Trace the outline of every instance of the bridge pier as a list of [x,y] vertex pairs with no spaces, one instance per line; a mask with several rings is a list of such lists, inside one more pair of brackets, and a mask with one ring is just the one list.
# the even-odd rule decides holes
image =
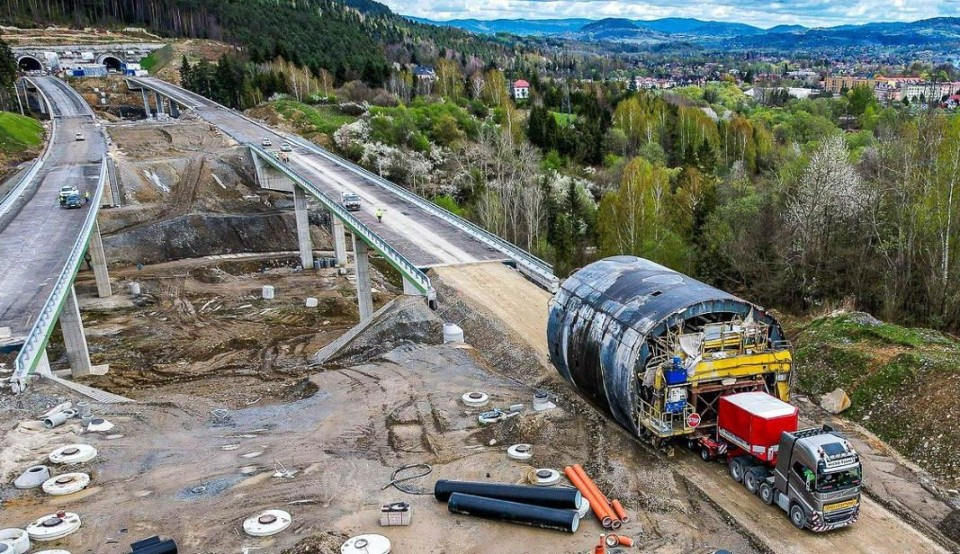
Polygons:
[[72,285],[67,294],[62,311],[59,317],[59,321],[71,369],[71,376],[76,377],[88,375],[91,369],[91,364],[84,330],[76,297],[75,289]]
[[164,115],[163,98],[159,92],[155,92],[154,94],[157,107],[157,113],[158,119],[163,113]]
[[336,217],[331,212],[332,226],[335,256],[339,267],[345,267],[348,262],[346,246],[346,241],[344,225],[343,221]]
[[144,105],[145,113],[147,119],[150,119],[152,116],[152,109],[150,105],[148,93],[147,93],[146,89],[141,89],[141,93]]
[[304,269],[313,269],[313,264],[312,243],[310,234],[307,198],[306,194],[302,187],[294,185],[293,190],[296,225],[301,261],[302,265]]
[[356,280],[360,318],[361,322],[368,320],[373,314],[372,285],[370,271],[369,252],[369,248],[365,242],[353,234],[353,245],[355,262]]
[[103,244],[98,222],[95,221],[92,229],[90,241],[88,245],[88,251],[91,256],[91,263],[94,272],[99,298],[107,298],[112,296],[112,292]]
[[180,109],[178,104],[172,98],[170,101],[170,115],[175,118],[180,118]]

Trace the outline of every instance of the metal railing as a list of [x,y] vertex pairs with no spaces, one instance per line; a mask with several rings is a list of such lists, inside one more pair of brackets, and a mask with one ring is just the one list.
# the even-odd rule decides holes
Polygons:
[[[43,151],[40,156],[31,162],[31,166],[18,182],[0,201],[0,217],[4,216],[23,193],[26,188],[36,175],[51,152],[51,146],[55,141],[58,124],[58,118],[54,117],[51,112],[51,132]],[[38,91],[48,106],[48,110],[52,110],[50,101],[39,87],[29,79],[24,80],[30,82]]]
[[385,259],[430,300],[436,299],[436,293],[429,278],[411,262],[336,201],[328,196],[316,186],[270,153],[255,144],[247,143],[248,147],[258,156],[276,169],[280,171],[313,196],[328,210],[345,224],[354,234],[381,254]]
[[26,388],[28,375],[35,370],[38,362],[42,355],[54,326],[58,319],[77,272],[83,260],[100,207],[107,176],[106,157],[102,157],[99,180],[95,191],[90,201],[88,212],[65,265],[58,278],[44,306],[30,330],[16,359],[14,372],[11,381],[14,392],[18,393]]
[[[273,130],[261,122],[214,102],[217,106],[234,114],[263,129],[283,135],[291,142],[334,163],[360,177],[372,182],[458,229],[485,244],[502,252],[517,265],[519,270],[550,292],[555,293],[559,286],[559,279],[555,276],[551,265],[517,246],[422,197],[320,147],[301,137]],[[130,78],[128,80],[177,100],[170,90],[177,87],[166,82],[162,83],[168,90],[160,90],[160,86],[144,79]],[[224,130],[240,143],[239,138]],[[200,96],[187,91],[186,98],[190,95]]]

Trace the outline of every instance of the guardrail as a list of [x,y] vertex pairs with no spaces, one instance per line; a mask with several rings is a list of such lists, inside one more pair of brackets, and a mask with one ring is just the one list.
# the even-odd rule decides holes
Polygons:
[[[413,204],[419,208],[444,221],[485,244],[503,252],[516,263],[519,270],[550,292],[555,293],[559,286],[559,279],[554,275],[552,266],[545,261],[457,215],[416,194],[338,156],[301,137],[278,132],[258,121],[243,114],[211,101],[221,109],[227,110],[261,128],[284,136],[290,141],[350,171],[354,174],[370,181]],[[171,90],[164,91],[160,90],[160,86],[141,79],[132,78],[128,80],[166,95],[172,98]],[[167,87],[174,87],[168,83],[162,82]]]
[[248,147],[258,156],[276,169],[280,171],[313,196],[328,210],[345,224],[354,234],[380,253],[385,259],[430,300],[436,300],[436,293],[429,278],[422,271],[336,201],[328,196],[305,178],[259,146],[247,142]]
[[11,378],[11,384],[14,392],[18,393],[26,388],[28,375],[34,371],[47,343],[84,257],[99,210],[107,177],[106,156],[101,161],[100,175],[96,189],[91,199],[86,217],[65,265],[58,278],[50,295],[28,334],[16,359],[14,372]]
[[[44,162],[49,155],[51,150],[50,146],[54,143],[57,131],[57,119],[51,114],[51,131],[43,151],[40,156],[31,162],[31,166],[18,182],[0,201],[0,217],[4,216],[23,193],[26,188],[35,177]],[[25,81],[30,82],[39,92],[48,106],[48,110],[52,110],[50,101],[42,91],[31,79],[25,79]]]

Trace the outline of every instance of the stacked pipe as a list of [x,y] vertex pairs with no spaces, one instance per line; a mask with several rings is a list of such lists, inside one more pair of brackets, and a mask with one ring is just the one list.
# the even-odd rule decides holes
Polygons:
[[591,508],[605,529],[619,529],[625,523],[629,521],[628,515],[619,500],[610,501],[599,489],[593,481],[586,474],[581,465],[575,464],[564,469],[564,473],[573,484],[590,503]]
[[494,483],[441,480],[437,480],[434,493],[437,500],[447,502],[449,512],[501,521],[575,533],[579,527],[579,516],[577,509],[581,502],[581,493],[578,489],[562,488],[550,488]]

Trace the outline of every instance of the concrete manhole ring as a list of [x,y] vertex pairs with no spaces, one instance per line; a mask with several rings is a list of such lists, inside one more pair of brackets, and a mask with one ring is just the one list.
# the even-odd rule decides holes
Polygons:
[[244,531],[249,535],[259,537],[271,536],[284,530],[290,526],[292,522],[292,518],[289,513],[281,510],[267,510],[259,514],[246,519],[243,524]]
[[31,540],[42,542],[56,540],[67,536],[77,531],[81,526],[81,522],[80,518],[76,513],[68,512],[58,512],[60,513],[47,515],[38,519],[33,523],[27,526],[26,530]]
[[485,393],[477,391],[473,391],[463,394],[461,398],[462,402],[467,406],[470,407],[478,408],[486,406],[489,402],[489,396]]
[[45,493],[56,496],[72,494],[81,491],[89,485],[90,481],[90,477],[85,473],[69,473],[53,477],[43,483],[42,488]]
[[511,459],[521,461],[525,461],[532,458],[532,451],[533,447],[529,444],[522,443],[510,446],[507,451],[507,456]]
[[556,470],[547,468],[542,468],[535,470],[536,484],[538,486],[551,486],[559,483],[561,476],[560,472]]
[[93,460],[97,455],[97,450],[93,446],[82,444],[72,444],[57,449],[50,453],[48,457],[52,463],[61,464],[77,464]]

